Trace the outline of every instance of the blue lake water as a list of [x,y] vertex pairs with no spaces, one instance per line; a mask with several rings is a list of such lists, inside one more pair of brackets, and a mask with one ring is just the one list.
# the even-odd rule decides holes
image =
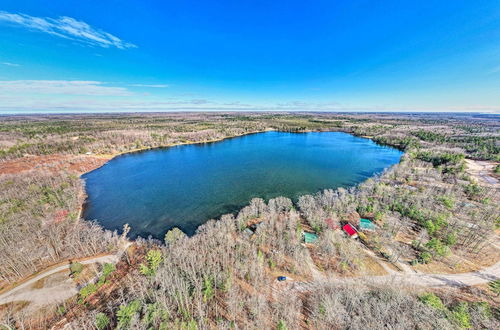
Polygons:
[[82,176],[85,181],[88,198],[83,217],[88,220],[95,220],[107,229],[120,230],[126,222],[131,226],[130,237],[151,236],[162,239],[167,230],[177,227],[189,235],[194,234],[198,226],[210,219],[239,210],[256,196],[266,200],[279,196],[288,197],[295,201],[302,195],[315,193],[323,189],[354,186],[399,161],[403,153],[395,149],[379,145],[368,139],[336,132],[290,133],[280,132],[266,132],[228,139],[219,142],[178,146],[121,155],[111,160],[102,167]]

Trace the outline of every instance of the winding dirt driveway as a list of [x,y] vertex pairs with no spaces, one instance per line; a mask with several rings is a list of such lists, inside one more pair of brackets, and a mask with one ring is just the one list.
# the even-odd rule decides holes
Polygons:
[[[374,283],[383,284],[402,284],[429,287],[462,287],[487,283],[491,281],[500,279],[500,261],[495,264],[479,271],[474,272],[455,274],[399,273],[392,272],[390,275],[376,276],[368,276],[349,278],[342,278],[330,277],[323,273],[317,271],[313,282],[303,282],[291,280],[292,286],[291,290],[308,291],[310,286],[319,284],[323,281],[330,280],[342,282],[362,280],[364,279]],[[52,287],[37,289],[30,289],[30,287],[38,281],[49,276],[62,271],[69,271],[69,263],[53,268],[52,268],[5,292],[0,295],[0,305],[17,301],[26,301],[30,302],[32,307],[62,302],[77,294],[78,290],[74,282],[70,279]],[[82,264],[105,263],[116,263],[120,259],[119,255],[106,255],[79,261]]]
[[330,277],[323,273],[315,275],[313,281],[303,282],[305,281],[296,281],[292,278],[287,279],[288,285],[284,282],[277,281],[271,286],[271,290],[276,293],[287,291],[307,292],[324,282],[352,283],[361,280],[365,280],[370,283],[389,285],[405,285],[411,287],[419,286],[431,288],[446,287],[458,288],[468,286],[488,283],[488,282],[500,279],[500,261],[494,265],[475,272],[456,274],[437,274],[415,273],[392,273],[388,275],[376,276],[367,276],[343,278],[337,277]]
[[324,274],[320,277],[316,277],[313,281],[306,282],[300,281],[295,281],[291,277],[288,285],[283,285],[278,281],[271,287],[274,292],[281,292],[291,290],[295,290],[301,292],[306,292],[318,287],[324,282],[351,283],[362,280],[375,284],[394,285],[418,286],[431,288],[444,287],[452,287],[457,288],[488,283],[491,281],[500,279],[500,261],[496,264],[476,272],[463,273],[459,274],[437,274],[415,273],[392,273],[388,275],[376,276],[368,276],[345,278],[331,277]]
[[[70,271],[70,262],[47,270],[7,291],[0,294],[0,305],[17,301],[27,301],[35,305],[41,306],[53,303],[63,302],[79,292],[74,282],[69,278],[57,285],[49,287],[37,289],[28,289],[38,281],[52,275],[62,271]],[[119,259],[119,255],[111,254],[83,260],[78,260],[79,263],[86,265],[96,263],[116,263]]]
[[456,274],[437,274],[415,273],[400,273],[383,276],[373,276],[368,278],[376,282],[384,282],[388,281],[397,282],[404,284],[415,285],[429,287],[440,287],[444,286],[453,287],[461,287],[481,284],[500,279],[500,261],[491,266],[475,272],[462,273]]

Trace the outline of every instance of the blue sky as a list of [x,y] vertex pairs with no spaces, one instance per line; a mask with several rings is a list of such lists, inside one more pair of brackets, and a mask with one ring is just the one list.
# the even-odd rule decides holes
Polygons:
[[4,0],[0,4],[0,112],[143,111],[184,110],[309,110],[332,111],[459,111],[500,112],[500,1],[436,1],[357,1],[244,1],[141,1],[119,0],[54,1]]

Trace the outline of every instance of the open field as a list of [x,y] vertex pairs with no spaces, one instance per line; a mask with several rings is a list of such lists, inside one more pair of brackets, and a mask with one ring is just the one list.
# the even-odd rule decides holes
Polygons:
[[[0,309],[4,324],[40,328],[69,324],[76,328],[94,328],[106,319],[110,326],[138,328],[342,328],[349,322],[359,327],[380,328],[386,323],[398,328],[460,328],[464,316],[474,328],[494,328],[499,326],[498,296],[494,288],[498,281],[500,206],[498,175],[494,172],[500,161],[500,120],[494,115],[451,114],[207,113],[12,116],[0,117],[0,247],[0,287],[8,287],[52,265],[72,259],[119,253],[123,238],[79,218],[79,212],[86,196],[79,175],[102,165],[110,158],[124,152],[178,144],[211,141],[264,130],[300,131],[340,131],[366,137],[406,151],[402,161],[381,175],[350,189],[327,190],[300,198],[296,205],[286,198],[277,198],[270,201],[255,199],[239,212],[202,225],[195,236],[188,238],[181,233],[171,233],[164,242],[138,239],[108,275],[102,268],[71,291],[65,302],[30,303],[23,294]],[[377,226],[376,230],[362,233],[360,241],[348,238],[338,228],[347,223],[357,226],[360,217],[371,219]],[[320,238],[313,244],[302,244],[302,230],[314,232]],[[250,238],[242,232],[252,224],[260,224]],[[45,284],[35,275],[34,290],[43,290]],[[281,284],[275,280],[284,274],[290,279]],[[373,317],[351,319],[353,315],[369,315]],[[387,283],[388,278],[406,279]],[[398,317],[388,314],[391,309]]]

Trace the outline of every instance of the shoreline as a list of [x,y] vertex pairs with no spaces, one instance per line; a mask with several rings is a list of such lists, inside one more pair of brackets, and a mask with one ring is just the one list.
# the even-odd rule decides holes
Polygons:
[[[76,219],[88,220],[82,218],[87,200],[87,193],[83,176],[100,168],[117,157],[129,154],[143,152],[155,149],[165,149],[179,146],[215,143],[230,139],[241,137],[249,135],[270,132],[294,133],[298,134],[305,133],[314,133],[331,132],[344,133],[356,137],[367,139],[378,145],[393,148],[402,152],[401,160],[407,152],[397,146],[378,142],[373,139],[374,137],[355,133],[349,130],[336,127],[329,128],[331,129],[299,130],[295,131],[291,130],[283,130],[272,128],[268,128],[261,130],[248,132],[202,141],[192,141],[173,143],[151,147],[144,147],[108,154],[92,154],[88,155],[84,154],[68,155],[61,154],[43,155],[29,155],[14,160],[0,161],[0,164],[12,162],[15,163],[28,157],[25,166],[18,171],[12,172],[0,172],[0,175],[5,174],[13,174],[19,172],[34,170],[33,164],[28,163],[33,159],[36,162],[52,163],[55,160],[47,160],[44,158],[55,158],[57,162],[62,162],[63,166],[58,170],[68,170],[76,174],[83,188],[79,191],[78,199],[82,201],[76,211]],[[73,169],[71,164],[76,158],[80,166]],[[58,169],[54,168],[49,170],[53,171]],[[392,165],[393,167],[400,163]]]
[[99,166],[88,171],[83,172],[79,174],[80,180],[82,176],[100,168],[110,161],[117,157],[129,154],[138,153],[152,150],[157,149],[165,149],[179,146],[188,145],[203,144],[210,143],[221,142],[228,139],[246,136],[247,135],[269,132],[274,131],[279,131],[272,129],[268,129],[261,131],[249,132],[215,139],[203,141],[194,142],[194,141],[175,143],[158,146],[138,148],[127,151],[120,152],[112,154],[95,154],[89,155],[96,158],[106,159],[106,162]]
[[250,132],[228,136],[210,140],[194,142],[194,141],[175,143],[151,147],[146,147],[133,149],[112,154],[93,154],[89,156],[106,160],[106,162],[99,166],[87,171],[79,173],[79,177],[98,169],[103,166],[108,162],[119,156],[153,150],[156,149],[165,149],[178,146],[189,145],[203,144],[221,142],[225,140],[255,134],[270,132],[297,133],[297,134],[304,133],[311,133],[318,132],[316,133],[329,132],[336,132],[348,134],[353,136],[370,140],[379,145],[393,148],[402,152],[405,154],[405,150],[402,149],[395,145],[381,143],[374,140],[374,136],[369,136],[357,134],[354,132],[350,132],[342,130],[311,130],[291,131],[287,131],[276,129],[265,129],[265,130]]
[[[374,175],[357,184],[350,187],[349,188],[355,187],[363,183],[367,180],[380,176],[387,170],[399,165],[403,160],[406,152],[395,146],[386,144],[383,144],[373,140],[372,137],[356,134],[353,132],[348,132],[341,130],[312,130],[290,131],[275,129],[266,129],[264,130],[244,133],[210,140],[195,142],[191,141],[187,142],[175,143],[167,145],[152,147],[145,147],[117,153],[112,155],[103,154],[99,155],[92,155],[95,157],[106,159],[106,162],[97,167],[85,172],[79,174],[79,179],[82,181],[83,193],[84,198],[82,204],[80,205],[77,218],[85,221],[89,221],[81,217],[85,209],[85,205],[87,204],[87,195],[85,187],[85,179],[81,177],[98,169],[117,157],[135,153],[139,153],[156,149],[165,149],[178,146],[189,145],[204,144],[221,142],[225,140],[256,134],[271,132],[294,133],[294,134],[309,133],[323,133],[327,132],[348,134],[349,135],[360,138],[367,139],[380,146],[392,148],[401,152],[401,156],[398,162],[386,168],[381,172]],[[101,225],[104,230],[111,230],[106,228]],[[327,189],[334,189],[332,188],[324,188]]]
[[[84,175],[92,172],[106,165],[110,161],[117,157],[129,154],[142,152],[157,149],[164,149],[178,146],[211,143],[220,142],[228,139],[240,137],[248,135],[268,132],[277,130],[267,129],[266,130],[260,131],[251,132],[209,140],[205,141],[195,142],[186,142],[176,143],[160,146],[139,148],[128,151],[125,151],[113,154],[96,154],[91,156],[96,158],[100,158],[106,160],[104,163],[92,169],[78,174],[79,179],[82,184],[83,191],[79,192],[83,195],[83,201],[79,207],[77,214],[77,219],[81,219],[84,221],[88,221],[82,217],[85,207],[87,200],[87,195],[85,187],[85,180],[81,177]],[[105,228],[101,226],[105,230],[110,230]]]

